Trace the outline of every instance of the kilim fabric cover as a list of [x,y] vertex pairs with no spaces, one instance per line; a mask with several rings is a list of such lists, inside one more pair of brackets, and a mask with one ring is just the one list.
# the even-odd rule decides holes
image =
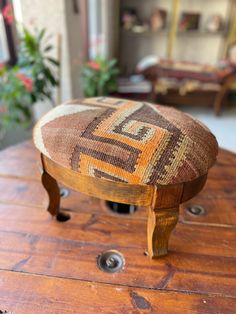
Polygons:
[[34,131],[34,143],[41,152],[60,165],[88,176],[133,184],[152,184],[165,185],[190,181],[202,175],[206,174],[208,170],[215,162],[218,149],[216,139],[205,126],[188,115],[169,107],[142,102],[102,97],[79,100],[74,100],[53,109],[44,116],[36,125]]

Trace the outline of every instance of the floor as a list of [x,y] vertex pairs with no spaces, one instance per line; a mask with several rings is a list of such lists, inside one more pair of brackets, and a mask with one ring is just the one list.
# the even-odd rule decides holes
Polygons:
[[[195,198],[181,206],[179,221],[171,236],[168,256],[152,261],[144,253],[146,249],[146,223],[147,209],[139,208],[133,215],[120,215],[110,211],[103,201],[71,191],[68,196],[62,199],[62,208],[72,216],[67,222],[61,223],[50,217],[46,211],[48,199],[40,181],[40,166],[39,155],[30,142],[25,142],[0,153],[0,312],[5,311],[15,314],[92,314],[96,313],[119,314],[159,313],[168,314],[185,313],[198,314],[213,314],[218,313],[231,314],[236,312],[236,277],[235,273],[236,257],[236,170],[235,166],[236,155],[221,149],[216,166],[211,169],[205,189]],[[103,252],[111,249],[119,251],[124,259],[124,267],[118,273],[106,273],[97,266],[97,259]],[[192,215],[187,209],[191,204],[200,204],[204,211],[202,215]]]
[[[216,117],[213,112],[212,108],[198,107],[191,107],[183,106],[178,108],[194,116],[208,126],[210,130],[214,133],[221,147],[230,151],[236,152],[236,138],[235,134],[236,130],[236,107],[229,107],[224,109],[220,117]],[[7,136],[1,140],[0,137],[0,149],[2,149],[9,146],[31,137],[31,130],[25,130],[18,128],[16,133],[15,129],[8,132]]]
[[208,127],[215,135],[218,141],[219,146],[232,152],[236,152],[236,106],[223,109],[222,114],[219,118],[213,114],[212,108],[196,107],[190,107],[184,106],[180,108],[180,109],[196,117]]

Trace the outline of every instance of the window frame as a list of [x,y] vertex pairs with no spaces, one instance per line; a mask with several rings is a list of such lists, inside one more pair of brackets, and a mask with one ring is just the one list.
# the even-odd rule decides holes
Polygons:
[[[16,64],[17,60],[16,48],[14,38],[14,33],[13,31],[15,27],[15,22],[12,24],[7,23],[7,22],[3,15],[2,15],[3,19],[7,44],[7,46],[9,54],[9,59],[3,64],[11,66],[15,64]],[[3,9],[7,4],[11,4],[11,1],[7,0],[0,0],[0,13],[1,15],[3,10]]]

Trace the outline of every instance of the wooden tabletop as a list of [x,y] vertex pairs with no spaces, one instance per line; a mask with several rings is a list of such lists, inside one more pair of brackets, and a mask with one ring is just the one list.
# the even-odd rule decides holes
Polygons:
[[[121,215],[111,212],[103,202],[72,191],[68,197],[62,199],[62,207],[67,208],[71,215],[71,220],[62,223],[50,218],[45,209],[48,201],[46,193],[40,184],[39,156],[29,141],[0,152],[0,310],[6,310],[14,314],[85,313],[229,313],[236,313],[236,155],[221,149],[216,166],[210,171],[208,181],[203,191],[188,203],[181,206],[180,220],[170,239],[170,251],[168,256],[155,260],[150,260],[144,253],[146,249],[146,208],[139,208],[133,215]],[[108,249],[118,250],[125,257],[125,266],[121,272],[111,274],[101,271],[97,265],[97,256]],[[188,213],[185,208],[190,204],[200,204],[206,211],[205,215],[195,216]]]

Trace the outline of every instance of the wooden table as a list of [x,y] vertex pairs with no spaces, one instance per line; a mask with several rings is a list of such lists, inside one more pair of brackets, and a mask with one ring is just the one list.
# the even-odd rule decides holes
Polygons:
[[[47,203],[47,196],[40,182],[40,174],[38,168],[39,156],[30,142],[25,142],[0,153],[0,306],[0,310],[7,310],[13,314],[62,313],[193,313],[236,313],[236,154],[221,150],[216,166],[210,172],[206,188],[190,203],[201,204],[207,211],[206,215],[196,216],[190,214],[186,211],[187,203],[181,206],[180,221],[173,233],[170,242],[170,251],[168,256],[157,260],[151,260],[143,254],[146,249],[146,210],[142,207],[132,215],[124,216],[110,212],[103,202],[71,191],[70,195],[62,200],[62,206],[70,211],[71,219],[63,224],[51,219],[45,210]],[[97,266],[97,255],[109,249],[115,249],[121,252],[125,259],[125,266],[122,272],[111,274],[101,271]]]

